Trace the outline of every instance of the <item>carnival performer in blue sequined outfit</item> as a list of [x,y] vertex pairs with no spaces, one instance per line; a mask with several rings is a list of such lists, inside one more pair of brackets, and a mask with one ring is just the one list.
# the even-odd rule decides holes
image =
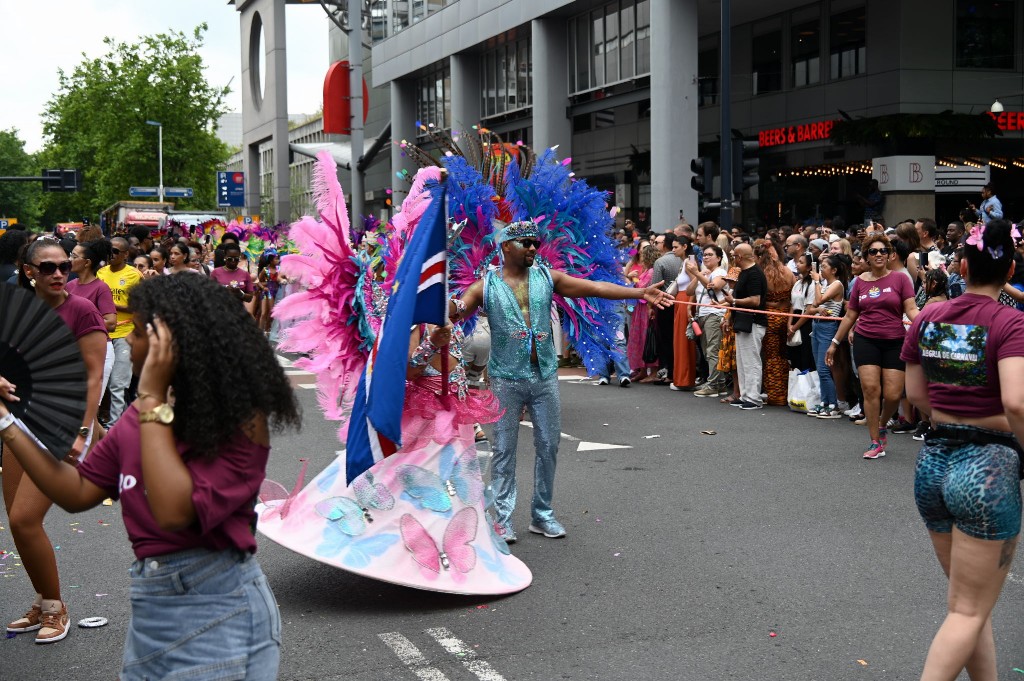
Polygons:
[[462,298],[451,302],[451,313],[454,320],[466,317],[482,306],[489,319],[492,343],[488,368],[492,390],[505,412],[495,426],[492,484],[495,492],[496,530],[509,544],[517,539],[511,520],[517,497],[515,473],[520,414],[525,406],[533,424],[536,454],[534,490],[529,531],[552,538],[565,536],[565,529],[556,519],[551,505],[560,432],[560,403],[552,325],[552,300],[555,293],[570,298],[588,297],[615,300],[642,298],[661,309],[673,303],[671,297],[656,287],[637,289],[606,282],[577,278],[534,262],[540,243],[538,226],[532,221],[521,221],[496,228],[496,242],[500,244],[502,267],[486,272],[482,279],[469,286]]

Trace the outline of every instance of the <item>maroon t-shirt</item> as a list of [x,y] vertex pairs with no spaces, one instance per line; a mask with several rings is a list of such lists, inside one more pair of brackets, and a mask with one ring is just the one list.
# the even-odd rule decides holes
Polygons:
[[[140,559],[196,548],[219,550],[234,548],[252,553],[256,551],[255,531],[256,519],[254,508],[258,491],[264,478],[270,448],[252,442],[240,432],[222,449],[216,459],[194,458],[184,460],[193,480],[192,500],[197,520],[193,526],[174,532],[161,529],[152,514],[147,500],[142,472],[138,412],[134,403],[102,440],[92,448],[88,457],[78,469],[82,476],[121,502],[123,520],[136,557]],[[178,452],[184,454],[188,449],[179,443]]]
[[78,279],[70,281],[66,285],[66,290],[70,293],[87,299],[92,302],[102,316],[109,314],[116,314],[116,309],[113,298],[113,295],[108,285],[102,280],[98,278],[87,284],[82,284]]
[[76,340],[94,331],[101,331],[105,337],[108,335],[104,321],[96,307],[88,300],[78,295],[68,295],[63,303],[54,309],[69,328]]
[[240,289],[245,293],[253,293],[253,285],[251,275],[246,271],[240,268],[234,270],[230,270],[226,267],[217,267],[210,274],[211,279],[222,285],[227,287]]
[[914,298],[914,290],[909,278],[901,272],[892,272],[874,281],[866,281],[859,277],[855,278],[851,291],[848,307],[859,314],[855,328],[856,334],[877,339],[903,339],[905,335],[905,328],[903,324],[903,308],[905,300]]
[[967,417],[985,417],[1004,413],[998,367],[998,361],[1005,358],[1024,356],[1024,314],[1014,308],[1002,305],[987,296],[967,293],[947,302],[929,304],[922,310],[908,331],[901,354],[904,362],[921,365],[928,380],[928,393],[931,406],[945,412]]

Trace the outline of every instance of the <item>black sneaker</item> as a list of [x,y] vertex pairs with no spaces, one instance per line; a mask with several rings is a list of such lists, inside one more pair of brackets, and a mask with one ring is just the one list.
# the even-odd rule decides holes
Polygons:
[[926,421],[921,421],[918,425],[912,437],[915,441],[924,441],[926,435],[930,429],[930,424]]
[[914,423],[900,419],[897,424],[889,429],[889,431],[895,434],[906,434],[913,433],[918,429],[918,425],[915,421]]
[[747,401],[741,401],[739,408],[742,410],[756,410],[763,409],[763,405],[761,405]]

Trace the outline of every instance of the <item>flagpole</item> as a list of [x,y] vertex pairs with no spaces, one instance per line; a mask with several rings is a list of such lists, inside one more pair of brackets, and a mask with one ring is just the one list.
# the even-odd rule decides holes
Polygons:
[[[446,184],[448,177],[448,171],[443,166],[440,170],[439,182],[441,187],[441,197],[443,214],[445,225],[446,248],[445,253],[444,290],[445,318],[447,322],[449,290],[449,268],[447,248],[448,216],[446,202]],[[441,390],[442,400],[447,400],[449,393],[449,382],[450,338],[449,343],[444,346],[441,357]]]

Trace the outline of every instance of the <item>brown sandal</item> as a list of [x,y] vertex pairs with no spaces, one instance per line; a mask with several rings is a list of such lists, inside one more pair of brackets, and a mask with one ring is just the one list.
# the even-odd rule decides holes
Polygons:
[[730,397],[722,398],[720,399],[720,403],[725,404],[733,404],[738,401],[739,401],[739,398],[735,398],[732,396],[728,396]]

